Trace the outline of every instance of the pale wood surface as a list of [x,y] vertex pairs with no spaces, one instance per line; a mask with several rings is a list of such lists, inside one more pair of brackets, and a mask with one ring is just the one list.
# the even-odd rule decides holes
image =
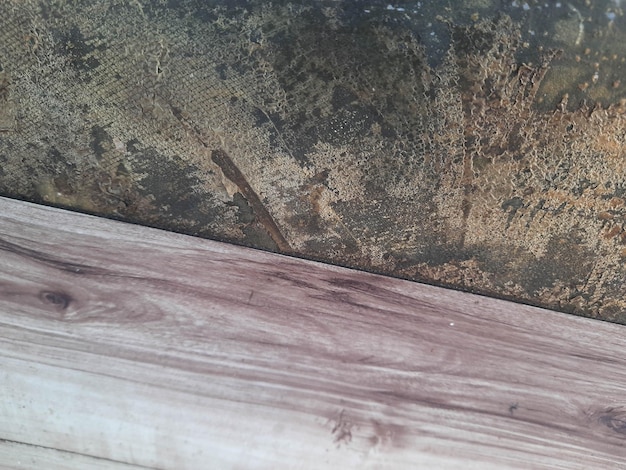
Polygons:
[[519,468],[572,469],[623,468],[626,464],[626,327],[247,249],[0,198],[0,464],[5,468],[43,468],[32,461],[50,458],[49,468],[99,468],[84,463],[94,459],[105,468],[218,469],[422,468],[461,469]]
[[0,469],[7,470],[39,469],[46,470],[73,470],[77,469],[86,470],[141,470],[146,468],[100,458],[87,456],[79,454],[27,444],[5,441],[0,441]]

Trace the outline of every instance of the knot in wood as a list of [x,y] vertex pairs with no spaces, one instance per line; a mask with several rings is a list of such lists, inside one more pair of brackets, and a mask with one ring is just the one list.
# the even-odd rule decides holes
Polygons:
[[42,290],[39,294],[39,298],[44,304],[49,305],[54,308],[58,310],[65,310],[69,305],[72,299],[68,294],[61,292],[50,291],[46,290]]

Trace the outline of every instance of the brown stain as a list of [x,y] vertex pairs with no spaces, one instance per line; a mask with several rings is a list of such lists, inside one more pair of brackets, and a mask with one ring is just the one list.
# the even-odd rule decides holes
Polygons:
[[228,154],[222,148],[212,151],[211,157],[213,162],[219,166],[226,178],[235,183],[252,208],[258,219],[281,251],[289,254],[292,250],[289,244],[280,231],[274,220],[267,210],[257,194],[252,188],[243,174],[235,164]]
[[613,238],[618,235],[622,232],[622,228],[619,226],[615,225],[607,231],[604,235],[604,239],[609,239]]
[[[292,253],[293,251],[290,245],[282,234],[273,218],[257,194],[251,186],[243,173],[224,149],[219,148],[211,151],[211,159],[221,170],[225,178],[235,184],[241,194],[246,200],[254,212],[260,224],[268,233],[280,251],[286,254]],[[204,148],[209,149],[209,145],[203,137],[200,128],[194,124],[189,115],[185,111],[174,105],[170,105],[173,116],[183,125]]]

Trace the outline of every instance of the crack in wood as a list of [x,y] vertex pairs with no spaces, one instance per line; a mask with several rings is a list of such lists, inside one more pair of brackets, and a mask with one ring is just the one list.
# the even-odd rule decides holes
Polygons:
[[110,464],[132,465],[132,468],[145,469],[152,469],[155,467],[149,467],[135,463],[130,463],[114,459],[77,451],[42,445],[22,441],[0,438],[0,444],[10,444],[18,446],[23,446],[39,450],[55,452],[68,457],[73,456],[84,457],[96,461],[107,462]]

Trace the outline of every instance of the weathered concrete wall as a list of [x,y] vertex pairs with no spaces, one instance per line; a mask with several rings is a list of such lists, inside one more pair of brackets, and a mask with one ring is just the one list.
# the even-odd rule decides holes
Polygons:
[[626,193],[626,34],[619,2],[553,4],[515,2],[499,13],[491,0],[468,2],[454,12],[430,1],[395,6],[376,1],[365,9],[362,2],[222,2],[72,1],[30,2],[13,0],[0,4],[0,193],[184,232],[528,302],[569,312],[625,323]]

